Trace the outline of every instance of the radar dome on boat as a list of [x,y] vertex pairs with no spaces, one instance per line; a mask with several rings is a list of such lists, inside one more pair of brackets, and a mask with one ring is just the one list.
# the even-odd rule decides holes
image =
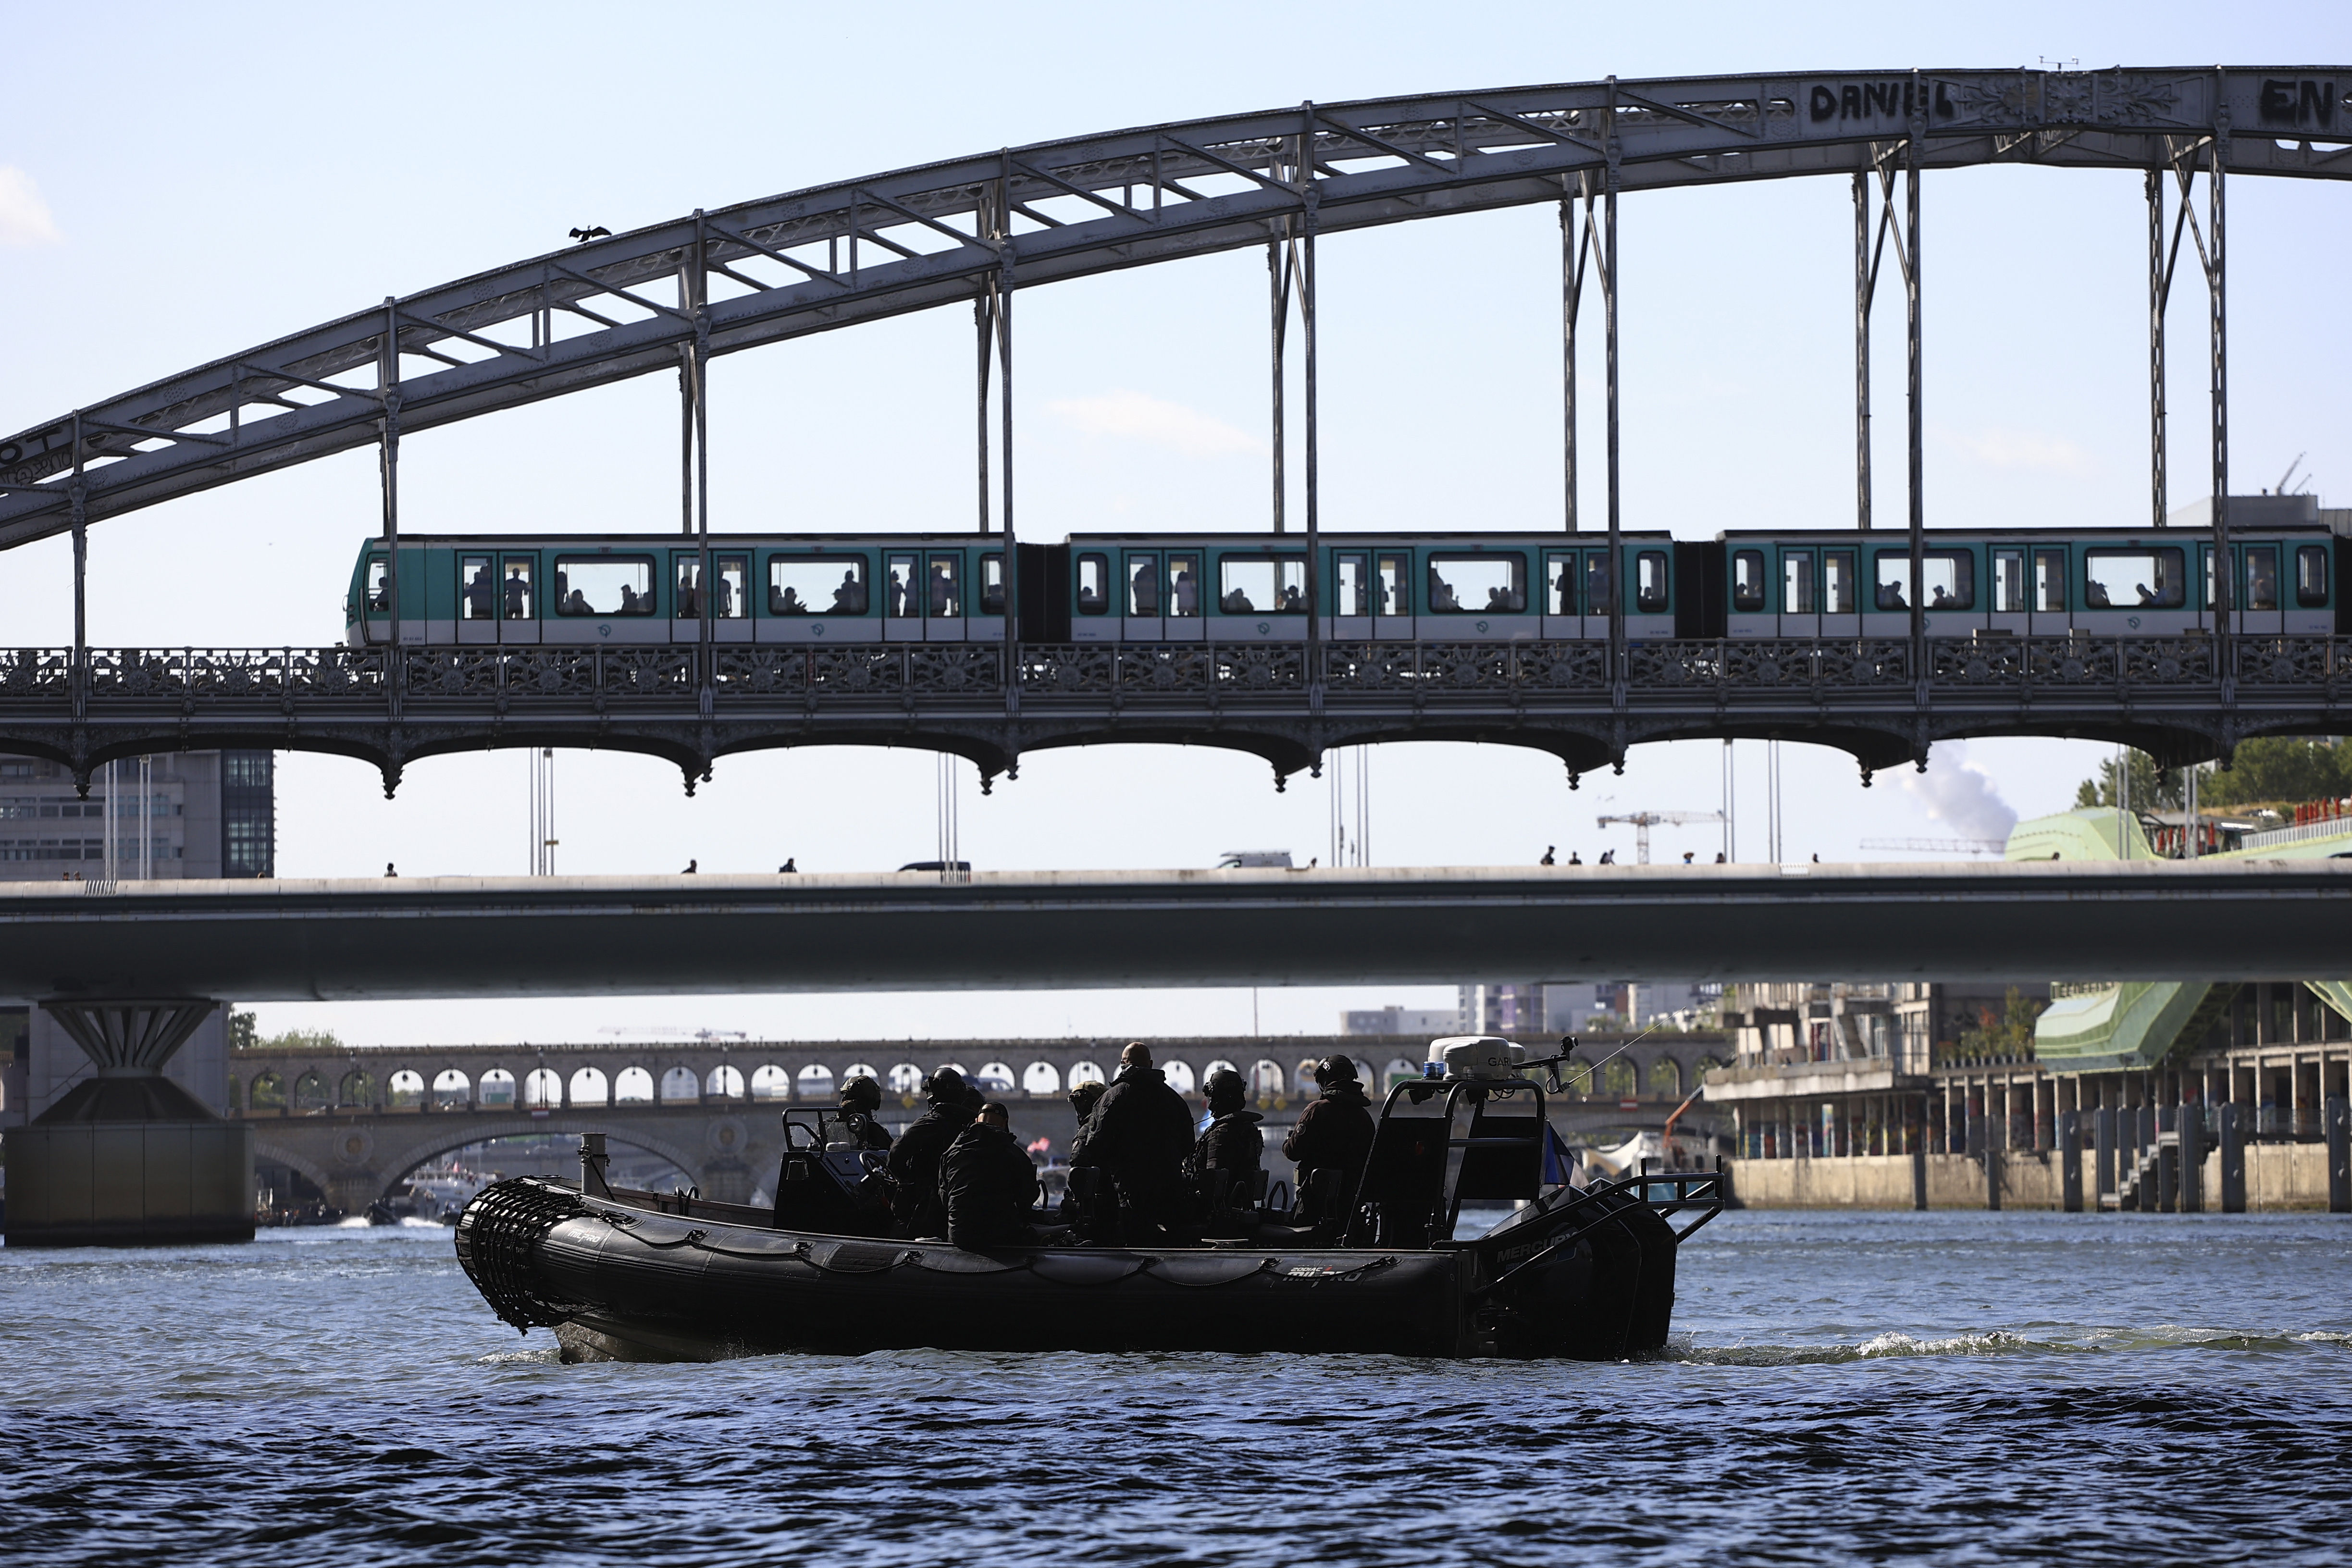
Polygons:
[[1427,1065],[1440,1070],[1426,1075],[1474,1079],[1510,1079],[1518,1076],[1517,1070],[1527,1055],[1523,1047],[1498,1037],[1447,1037],[1432,1041],[1427,1059]]

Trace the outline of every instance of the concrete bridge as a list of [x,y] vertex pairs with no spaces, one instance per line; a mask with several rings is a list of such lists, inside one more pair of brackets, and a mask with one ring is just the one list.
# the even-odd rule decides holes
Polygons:
[[[253,1127],[256,1161],[293,1169],[346,1209],[362,1208],[426,1162],[491,1138],[597,1132],[671,1162],[707,1196],[740,1202],[772,1187],[782,1148],[781,1113],[833,1105],[838,1082],[863,1069],[885,1083],[884,1124],[898,1130],[920,1113],[917,1085],[939,1066],[958,1065],[1011,1107],[1015,1133],[1066,1152],[1076,1127],[1065,1093],[1073,1082],[1115,1072],[1121,1040],[1051,1040],[625,1043],[390,1048],[319,1051],[245,1049],[230,1055],[232,1115]],[[1171,1081],[1200,1107],[1198,1086],[1214,1068],[1229,1065],[1250,1081],[1255,1107],[1266,1117],[1271,1169],[1286,1174],[1277,1145],[1313,1090],[1310,1064],[1335,1051],[1355,1057],[1369,1083],[1417,1070],[1427,1042],[1419,1038],[1336,1036],[1152,1040]],[[1730,1059],[1729,1042],[1716,1034],[1651,1035],[1601,1067],[1584,1095],[1571,1092],[1555,1103],[1553,1120],[1563,1134],[1611,1141],[1620,1132],[1659,1129],[1706,1071]],[[1706,1136],[1717,1118],[1693,1105],[1677,1126]],[[1591,1061],[1610,1056],[1623,1041],[1592,1036],[1580,1051]]]

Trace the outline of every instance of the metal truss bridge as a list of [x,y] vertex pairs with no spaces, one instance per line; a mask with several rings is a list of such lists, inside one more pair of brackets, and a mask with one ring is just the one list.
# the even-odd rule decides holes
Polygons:
[[952,644],[836,647],[91,650],[79,670],[71,650],[0,652],[0,728],[7,747],[86,765],[115,757],[210,747],[306,749],[344,754],[379,765],[390,789],[408,759],[491,746],[614,747],[668,758],[684,769],[689,789],[717,755],[783,744],[915,746],[969,757],[987,782],[1030,749],[1111,741],[1208,744],[1264,757],[1280,779],[1335,747],[1408,739],[1510,743],[1556,754],[1574,775],[1617,762],[1639,741],[1720,736],[1797,738],[1846,748],[1868,772],[1924,756],[1935,739],[2003,734],[2064,735],[2134,744],[2172,767],[2250,732],[2352,728],[2352,644],[2328,637],[2234,639],[2220,664],[2214,640],[2074,638],[1930,639],[1924,669],[1905,640],[1667,642],[1633,644],[1616,655],[1601,642],[1320,644],[1314,681],[1304,647],[1248,643],[1019,645],[1008,684],[1003,648]]
[[[1009,769],[1024,747],[1124,737],[1232,743],[1294,768],[1350,740],[1412,736],[1528,740],[1587,768],[1643,739],[1701,734],[1786,736],[1847,747],[1868,767],[1923,758],[1939,736],[2027,731],[2128,739],[2169,758],[2221,755],[2254,730],[2337,728],[2334,644],[2239,641],[2224,603],[2205,648],[2166,653],[2128,643],[1969,651],[1930,643],[1916,579],[1924,538],[1921,184],[1926,172],[1995,162],[2142,173],[2147,204],[2151,526],[2167,523],[2166,313],[2180,261],[2206,286],[2213,542],[2226,548],[2229,486],[2224,193],[2228,175],[2352,178],[2352,67],[1788,74],[1584,83],[1328,104],[1128,130],[907,169],[705,212],[476,275],[228,356],[0,439],[0,549],[67,531],[75,537],[75,646],[19,654],[0,686],[0,747],[89,768],[112,757],[178,745],[246,743],[368,757],[394,782],[405,759],[488,744],[601,744],[671,756],[694,779],[719,754],[756,746],[854,740],[936,747]],[[1095,653],[1007,643],[996,653],[882,651],[740,654],[715,647],[708,612],[693,650],[649,653],[415,650],[215,654],[98,652],[86,638],[85,530],[90,522],[362,445],[380,449],[383,537],[397,541],[403,435],[658,371],[679,375],[681,532],[709,552],[707,366],[712,356],[945,305],[975,310],[977,529],[1013,541],[1013,302],[1022,288],[1190,256],[1263,246],[1270,264],[1274,529],[1304,522],[1310,605],[1318,601],[1316,249],[1319,235],[1505,206],[1557,204],[1563,235],[1563,526],[1577,529],[1577,333],[1587,280],[1601,295],[1608,538],[1619,539],[1617,198],[1622,192],[1811,175],[1849,177],[1854,194],[1856,525],[1872,527],[1869,338],[1882,264],[1892,259],[1905,296],[1911,636],[1891,643],[1630,648],[1613,581],[1606,647],[1380,650],[1326,645],[1316,614],[1297,653],[1179,648]],[[1306,365],[1303,427],[1286,432],[1283,365],[1295,317]],[[1284,515],[1292,434],[1303,456],[1303,519]],[[396,549],[391,622],[401,622]]]

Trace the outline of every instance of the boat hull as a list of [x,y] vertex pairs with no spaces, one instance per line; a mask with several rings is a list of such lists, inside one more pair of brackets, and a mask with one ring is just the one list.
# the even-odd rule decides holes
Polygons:
[[555,1328],[567,1358],[695,1361],[788,1351],[849,1353],[914,1347],[992,1351],[1154,1351],[1375,1353],[1421,1356],[1557,1355],[1611,1360],[1663,1345],[1672,1302],[1675,1232],[1636,1198],[1584,1217],[1571,1243],[1538,1225],[1497,1239],[1426,1249],[1206,1247],[1152,1250],[1063,1247],[971,1250],[943,1243],[814,1234],[649,1210],[531,1177],[485,1188],[459,1218],[457,1256],[486,1299],[509,1323]]

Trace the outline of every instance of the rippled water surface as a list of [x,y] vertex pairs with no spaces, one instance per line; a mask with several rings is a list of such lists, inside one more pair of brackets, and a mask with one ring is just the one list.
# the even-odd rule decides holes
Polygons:
[[755,1359],[707,1366],[558,1365],[544,1330],[521,1339],[480,1304],[438,1228],[279,1232],[249,1247],[144,1253],[0,1251],[0,1558],[48,1563],[1494,1563],[1888,1561],[2343,1563],[2352,1560],[2352,1220],[2345,1218],[1739,1214],[1724,1216],[1684,1249],[1675,1353],[1643,1364],[1428,1363],[1373,1357],[897,1354]]

